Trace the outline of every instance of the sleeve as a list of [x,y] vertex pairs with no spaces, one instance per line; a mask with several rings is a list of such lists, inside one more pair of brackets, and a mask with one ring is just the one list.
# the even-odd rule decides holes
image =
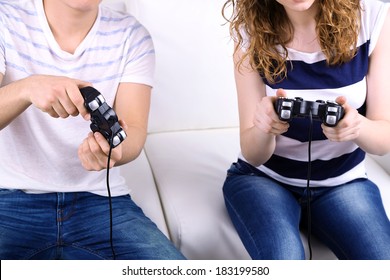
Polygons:
[[121,82],[128,82],[139,83],[148,85],[152,87],[154,83],[155,59],[155,51],[153,41],[151,36],[144,26],[137,22],[138,26],[128,37],[125,65],[124,72],[121,79]]
[[249,47],[250,43],[250,38],[248,34],[243,26],[240,27],[240,28],[238,33],[235,30],[232,30],[232,35],[231,33],[232,38],[235,43],[238,43],[238,34],[239,33],[241,36],[243,41],[241,42],[240,47],[243,52],[246,52]]
[[365,29],[365,33],[369,36],[370,43],[369,52],[370,56],[375,48],[384,24],[384,22],[388,14],[389,6],[390,8],[390,3],[385,3],[378,0],[363,0],[362,3],[363,12],[362,18],[363,16],[362,23],[362,28]]

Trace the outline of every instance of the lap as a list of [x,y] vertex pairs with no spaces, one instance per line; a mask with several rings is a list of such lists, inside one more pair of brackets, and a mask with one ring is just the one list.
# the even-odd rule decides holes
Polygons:
[[299,226],[301,213],[301,209],[297,199],[294,194],[270,178],[254,175],[249,170],[245,170],[247,166],[242,166],[238,163],[230,169],[223,188],[226,206],[230,216],[245,247],[253,259],[304,259],[304,250],[300,235]]
[[368,180],[364,179],[360,179],[340,186],[329,188],[323,194],[313,201],[311,205],[313,233],[331,248],[340,259],[390,259],[390,223],[383,206],[379,190],[375,184]]
[[[287,240],[297,253],[301,245],[299,233],[299,226],[301,222],[305,223],[307,194],[306,189],[284,185],[268,177],[258,173],[254,167],[238,162],[230,167],[223,189],[227,208],[230,216],[246,248],[253,258],[259,251],[279,247],[281,251],[286,250],[287,246],[282,241]],[[311,188],[311,217],[310,221],[312,233],[325,243],[340,259],[390,259],[390,224],[385,212],[379,191],[376,185],[366,179],[359,179],[343,185],[332,187]],[[279,258],[290,258],[289,254],[280,253]],[[279,244],[271,240],[280,239]]]
[[112,241],[110,238],[111,222],[109,202],[108,198],[88,193],[71,193],[27,194],[20,191],[13,191],[3,190],[0,194],[0,233],[2,237],[0,243],[0,258],[5,259],[30,259],[39,258],[50,259],[54,258],[65,259],[109,259],[113,258],[111,242],[117,259],[179,259],[183,257],[170,241],[132,200],[130,196],[112,197]]

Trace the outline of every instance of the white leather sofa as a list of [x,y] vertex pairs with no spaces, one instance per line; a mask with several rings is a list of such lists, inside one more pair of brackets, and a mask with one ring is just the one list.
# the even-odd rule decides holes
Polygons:
[[[138,18],[149,30],[154,40],[157,60],[148,136],[144,151],[137,160],[122,167],[122,174],[126,177],[132,196],[145,212],[172,241],[188,259],[250,259],[239,238],[226,212],[221,189],[227,170],[232,162],[236,160],[239,150],[238,118],[232,60],[232,43],[229,38],[228,27],[221,15],[221,10],[224,0],[104,0],[103,2],[121,9],[125,8]],[[368,174],[380,187],[387,212],[390,217],[390,155],[383,157],[367,157]],[[314,239],[312,243],[313,259],[335,259],[333,253]],[[307,244],[305,235],[301,234],[303,238]]]

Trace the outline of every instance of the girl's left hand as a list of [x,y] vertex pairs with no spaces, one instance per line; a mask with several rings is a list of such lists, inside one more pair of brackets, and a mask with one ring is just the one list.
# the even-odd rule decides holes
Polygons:
[[341,142],[348,141],[352,141],[358,137],[359,137],[361,125],[362,117],[356,109],[350,106],[347,102],[346,97],[341,96],[336,99],[337,103],[343,106],[345,112],[344,116],[335,127],[329,127],[322,124],[322,128],[325,135],[330,141]]

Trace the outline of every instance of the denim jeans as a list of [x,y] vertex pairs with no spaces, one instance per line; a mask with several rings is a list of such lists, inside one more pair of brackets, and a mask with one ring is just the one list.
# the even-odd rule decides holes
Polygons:
[[[232,221],[245,247],[253,259],[305,259],[304,247],[300,235],[300,228],[307,219],[307,202],[308,194],[306,188],[284,185],[268,177],[257,169],[245,162],[240,160],[229,168],[223,189],[226,206]],[[390,259],[390,222],[385,212],[379,190],[376,185],[366,179],[358,179],[348,183],[334,187],[310,188],[311,232],[332,250],[339,259]]]
[[113,259],[114,253],[117,259],[183,259],[184,257],[133,201],[129,195],[112,198],[112,224],[112,241],[110,237],[110,214],[108,198],[84,192],[72,193],[27,194],[18,190],[0,189],[0,259],[86,259],[90,260]]

